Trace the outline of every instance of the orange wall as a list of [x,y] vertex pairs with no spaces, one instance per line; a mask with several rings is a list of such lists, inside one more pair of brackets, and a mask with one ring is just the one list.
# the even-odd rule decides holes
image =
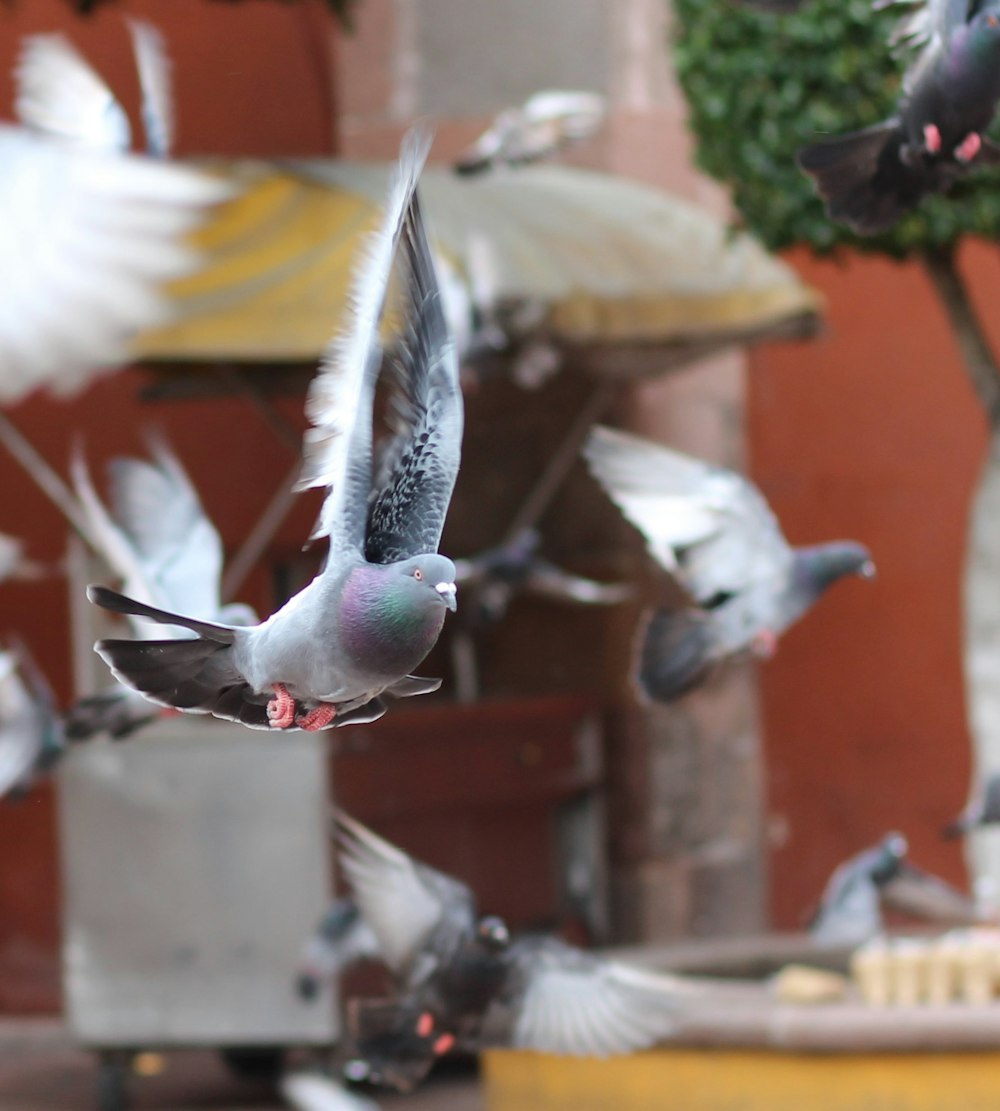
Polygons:
[[[91,19],[76,18],[62,0],[23,0],[12,7],[0,4],[0,115],[10,119],[12,92],[8,77],[22,34],[64,29],[112,84],[135,117],[136,81],[121,14],[152,18],[163,31],[173,57],[178,106],[179,152],[274,156],[330,153],[333,130],[328,65],[331,24],[319,0],[303,3],[253,2],[236,5],[198,0],[112,4]],[[41,395],[10,411],[17,425],[63,473],[72,437],[82,431],[96,476],[111,455],[142,452],[137,427],[151,421],[163,427],[191,472],[230,552],[238,545],[295,459],[246,402],[235,400],[173,402],[153,406],[137,401],[136,392],[146,379],[132,370],[104,380],[78,399],[57,402]],[[46,786],[22,801],[0,800],[0,844],[5,846],[0,879],[0,1011],[51,1009],[58,1001],[58,902],[51,788]],[[11,628],[20,631],[64,699],[70,694],[66,590],[62,579],[36,585],[2,585],[0,634]],[[59,515],[0,449],[0,530],[25,537],[33,558],[59,559],[65,530]],[[301,498],[271,550],[296,553],[314,518],[316,502]],[[249,601],[266,606],[269,586],[259,574],[246,594]],[[281,402],[285,415],[298,428],[302,420],[301,397]]]
[[[842,536],[859,538],[872,548],[880,574],[875,584],[854,581],[837,586],[811,615],[788,635],[777,658],[761,671],[771,813],[773,909],[779,926],[797,927],[836,863],[895,827],[907,833],[915,861],[956,881],[965,879],[960,851],[940,840],[938,830],[966,799],[970,762],[961,668],[961,578],[969,498],[985,448],[985,428],[944,316],[920,267],[846,256],[843,263],[820,262],[798,253],[791,261],[829,297],[828,332],[816,343],[763,348],[752,357],[748,412],[752,468],[793,542],[806,543]],[[975,243],[961,259],[985,316],[997,287],[999,259],[994,248]]]

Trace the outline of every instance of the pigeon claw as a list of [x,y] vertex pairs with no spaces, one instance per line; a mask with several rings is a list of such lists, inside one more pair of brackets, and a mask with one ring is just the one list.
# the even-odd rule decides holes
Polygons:
[[274,729],[289,729],[295,725],[295,718],[296,700],[282,683],[275,683],[273,687],[275,694],[269,701],[267,705],[267,716],[270,727]]
[[941,151],[942,143],[941,134],[939,129],[934,123],[927,123],[923,129],[924,143],[927,151],[935,155]]
[[419,1017],[416,1026],[416,1032],[419,1037],[424,1038],[428,1037],[434,1029],[434,1018],[430,1012],[422,1012]]
[[455,1043],[455,1037],[449,1033],[445,1033],[438,1037],[433,1044],[432,1048],[433,1052],[436,1056],[442,1056],[451,1050]]
[[295,724],[305,731],[316,731],[324,729],[332,722],[336,715],[337,709],[335,704],[321,702],[313,709],[295,719]]
[[954,156],[956,160],[963,165],[971,162],[979,153],[982,147],[982,140],[980,135],[975,132],[970,132],[954,150]]

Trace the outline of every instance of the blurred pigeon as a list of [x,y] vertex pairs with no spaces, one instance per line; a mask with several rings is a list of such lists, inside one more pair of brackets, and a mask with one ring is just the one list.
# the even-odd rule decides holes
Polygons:
[[518,108],[508,108],[497,115],[491,127],[460,155],[453,168],[459,173],[467,175],[479,173],[503,165],[510,166],[534,162],[551,156],[569,144],[587,139],[597,133],[605,118],[607,102],[598,94],[580,91],[548,90],[536,93]]
[[758,490],[744,477],[618,430],[595,427],[583,451],[593,473],[627,519],[642,533],[652,557],[688,591],[694,604],[682,609],[659,608],[652,613],[643,635],[637,682],[649,697],[666,703],[699,685],[717,663],[748,651],[766,659],[774,653],[779,636],[808,610],[834,581],[848,574],[874,576],[874,566],[867,550],[856,542],[840,541],[807,547],[789,547],[777,521]]
[[399,997],[393,1001],[360,1001],[350,1012],[359,1058],[349,1076],[364,1075],[406,1090],[421,1079],[435,1059],[458,1044],[470,1049],[507,1045],[550,1053],[600,1057],[631,1052],[669,1036],[675,1028],[680,985],[677,980],[589,954],[552,937],[528,936],[512,941],[502,919],[479,916],[471,889],[457,880],[416,861],[343,813],[338,816],[344,869],[362,913],[374,931],[386,963],[398,983]]
[[338,977],[347,968],[357,962],[368,959],[380,960],[381,952],[377,940],[369,924],[362,916],[354,900],[350,898],[336,898],[330,905],[314,933],[305,944],[296,977],[296,990],[303,999],[311,1000],[317,997],[324,982]]
[[890,833],[878,845],[865,850],[838,866],[830,878],[823,893],[818,911],[810,925],[810,933],[819,942],[831,945],[859,945],[879,933],[882,928],[881,889],[898,875],[908,848],[906,840],[900,833]]
[[316,1072],[301,1070],[287,1073],[279,1081],[279,1091],[286,1103],[297,1111],[378,1111],[378,1106],[375,1102],[351,1092],[330,1077]]
[[970,897],[938,877],[904,860],[895,875],[880,886],[881,905],[927,922],[953,927],[977,925],[994,919]]
[[947,838],[955,838],[966,835],[974,829],[989,825],[1000,824],[1000,773],[993,773],[987,777],[960,815],[943,830],[943,836]]
[[[126,593],[148,604],[163,607],[184,607],[199,618],[249,626],[258,620],[251,608],[239,603],[223,605],[219,594],[224,552],[220,536],[205,513],[192,482],[180,462],[161,436],[146,434],[152,461],[117,457],[109,463],[111,510],[106,508],[96,493],[80,449],[73,452],[71,472],[88,543],[123,581]],[[66,714],[66,736],[71,740],[83,740],[103,732],[120,739],[156,719],[163,713],[139,693],[118,683],[113,688],[78,701]],[[161,627],[134,617],[133,630],[139,637]],[[191,639],[192,633],[184,628],[168,630],[176,638]]]
[[[995,0],[928,0],[902,19],[891,44],[921,49],[904,74],[903,91],[896,114],[874,127],[808,145],[797,153],[800,167],[814,177],[830,218],[865,236],[885,230],[928,193],[945,190],[970,167],[1000,164],[1000,146],[985,136],[1000,99],[1000,4]],[[875,8],[912,0],[876,0]]]
[[483,622],[494,623],[502,620],[514,596],[522,591],[559,601],[587,605],[618,604],[632,595],[632,588],[627,584],[608,584],[570,574],[540,556],[541,537],[536,529],[523,530],[510,541],[466,559],[455,560],[456,584],[464,590],[473,592],[476,617]]
[[63,395],[81,387],[98,368],[110,368],[127,361],[132,337],[171,318],[172,308],[161,287],[197,269],[199,255],[183,242],[213,206],[233,195],[232,187],[201,172],[124,154],[130,140],[127,118],[102,81],[61,35],[40,35],[27,39],[17,70],[19,115],[27,127],[0,126],[0,212],[0,270],[5,280],[0,307],[0,404],[16,401],[44,383]]
[[10,794],[24,794],[59,761],[65,750],[62,728],[51,688],[21,641],[14,641],[7,649],[0,651],[0,797]]
[[[314,536],[329,536],[329,553],[319,574],[270,618],[249,628],[213,623],[161,610],[100,587],[90,587],[88,597],[102,607],[192,629],[198,639],[171,642],[103,640],[95,646],[117,677],[158,703],[191,712],[206,712],[256,728],[308,729],[376,720],[387,710],[387,700],[435,691],[441,682],[408,674],[435,645],[447,610],[455,608],[454,565],[436,552],[459,465],[463,411],[454,349],[446,325],[415,188],[430,142],[418,134],[404,141],[398,177],[392,189],[382,230],[373,243],[357,282],[354,317],[348,334],[334,345],[310,391],[307,407],[313,426],[306,434],[304,468],[299,488],[325,486],[328,490]],[[393,362],[392,434],[383,445],[373,482],[372,419],[374,392],[382,361],[379,328],[395,256],[401,244],[400,316],[406,325]]]

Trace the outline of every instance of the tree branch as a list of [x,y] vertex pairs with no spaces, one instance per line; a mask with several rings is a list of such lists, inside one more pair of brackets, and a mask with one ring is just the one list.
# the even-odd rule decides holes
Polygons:
[[924,264],[942,304],[946,310],[958,343],[967,374],[992,429],[1000,429],[1000,368],[974,308],[966,285],[957,267],[953,248],[926,249],[923,253]]

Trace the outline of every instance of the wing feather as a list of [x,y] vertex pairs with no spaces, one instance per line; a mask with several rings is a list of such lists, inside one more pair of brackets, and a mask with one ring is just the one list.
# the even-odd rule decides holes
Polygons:
[[153,25],[142,20],[128,19],[128,25],[132,40],[142,94],[142,116],[148,149],[154,156],[165,158],[169,156],[173,143],[174,131],[174,117],[170,60],[167,54],[161,32]]

